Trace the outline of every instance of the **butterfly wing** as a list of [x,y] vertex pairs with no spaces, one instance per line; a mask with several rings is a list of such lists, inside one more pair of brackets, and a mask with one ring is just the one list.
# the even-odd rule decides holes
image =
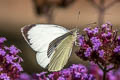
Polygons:
[[[49,71],[58,71],[58,70],[61,70],[67,62],[70,56],[72,51],[72,48],[75,40],[75,36],[73,34],[68,34],[68,33],[72,33],[72,32],[69,32],[60,37],[63,37],[65,39],[61,40],[61,42],[59,44],[55,49],[53,53],[53,56],[51,56],[51,59],[49,65],[48,65],[48,69]],[[52,42],[54,43],[55,41],[59,41],[59,38],[57,38],[55,41]],[[65,35],[68,34],[65,38],[64,37]]]
[[36,24],[34,25],[29,25],[22,28],[21,29],[22,34],[25,39],[29,45],[30,45],[33,50],[37,52],[36,57],[37,61],[40,66],[44,68],[49,64],[50,60],[50,59],[47,54],[48,53],[48,49],[49,45],[52,41],[68,32],[70,31],[60,26],[56,25],[40,24]]
[[47,51],[48,55],[47,53],[48,57],[52,58],[51,57],[53,56],[51,56],[54,51],[58,45],[59,45],[61,41],[67,37],[67,36],[72,35],[72,32],[70,31],[65,34],[59,37],[52,41],[49,45],[48,52]]

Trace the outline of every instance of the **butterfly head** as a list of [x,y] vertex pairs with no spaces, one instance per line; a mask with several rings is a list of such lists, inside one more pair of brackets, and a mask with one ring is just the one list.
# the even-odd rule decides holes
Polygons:
[[77,36],[79,33],[79,29],[77,28],[75,28],[72,30],[73,36],[77,37]]

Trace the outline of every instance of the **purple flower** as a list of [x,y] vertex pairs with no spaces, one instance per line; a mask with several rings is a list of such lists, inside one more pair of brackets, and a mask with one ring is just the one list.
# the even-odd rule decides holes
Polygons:
[[93,32],[94,34],[98,33],[99,30],[96,26],[93,30]]
[[89,40],[91,40],[92,44],[96,44],[96,43],[101,45],[102,43],[99,41],[101,40],[96,37],[93,37]]
[[107,27],[107,24],[104,24],[100,27],[105,28]]
[[115,47],[113,51],[116,53],[120,52],[120,46],[116,46],[116,49]]
[[82,46],[84,43],[84,36],[80,35],[78,38],[79,42],[79,46]]
[[100,39],[97,38],[97,37],[93,37],[90,39],[93,45],[93,50],[98,50],[99,47],[103,45],[102,44],[100,40]]
[[94,33],[93,30],[92,31],[90,27],[86,28],[83,30],[90,34],[93,34]]
[[54,74],[49,74],[48,77],[50,80],[54,80]]
[[97,43],[98,41],[97,37],[92,37],[91,40],[93,44]]
[[108,27],[106,27],[106,30],[109,31],[111,29]]
[[115,65],[111,64],[107,66],[107,69],[113,68],[114,66]]
[[[89,70],[91,74],[93,74],[96,77],[96,80],[102,80],[102,78],[101,77],[103,76],[103,73],[102,70],[97,66],[98,65],[92,62],[92,63],[90,63],[90,70]],[[97,78],[99,74],[100,78],[99,79]],[[96,77],[97,76],[97,77]]]
[[85,27],[83,31],[87,31],[87,33],[90,29],[88,26],[86,29]]
[[0,55],[5,56],[6,53],[5,50],[0,48]]
[[0,66],[0,73],[3,69],[2,66],[1,68]]
[[8,46],[4,46],[5,51],[6,50],[9,50],[9,47]]
[[112,34],[113,33],[109,32],[108,31],[107,36],[111,36]]
[[85,28],[84,31],[85,31],[89,34],[94,34],[98,33],[99,29],[97,27],[93,29],[92,30],[89,26],[88,28]]
[[63,77],[61,76],[57,79],[60,80],[67,80]]
[[117,39],[120,40],[120,36],[119,35]]
[[4,43],[5,40],[6,42],[6,38],[2,37],[0,37],[0,43]]
[[42,73],[38,73],[36,74],[37,80],[47,80],[48,77],[46,77],[47,72],[40,72]]
[[100,45],[96,43],[95,45],[94,43],[93,50],[98,50]]
[[107,35],[108,34],[104,33],[103,32],[102,37],[106,37]]
[[21,73],[19,79],[16,80],[31,80],[31,76],[26,73]]
[[71,75],[71,74],[70,70],[66,69],[65,69],[60,72],[61,74],[62,75],[64,76],[62,77],[66,77],[70,75]]
[[94,76],[91,74],[88,75],[89,80],[95,80]]
[[9,63],[13,63],[13,59],[14,60],[18,59],[12,55],[11,56],[8,54],[4,57],[6,58],[6,62]]
[[87,47],[85,54],[84,52],[85,56],[85,57],[89,57],[90,56],[92,51],[91,47],[89,47],[88,49]]
[[109,73],[108,75],[107,73],[108,80],[118,80],[115,75]]
[[23,60],[20,56],[16,56],[17,60],[18,58],[18,63],[23,62]]
[[100,57],[103,58],[105,52],[103,51],[105,50],[99,50],[98,52]]
[[112,33],[110,32],[106,33],[103,33],[102,36],[104,37],[108,37],[112,36]]
[[80,78],[81,77],[81,73],[77,72],[75,72],[75,78]]
[[0,75],[0,79],[6,80],[10,80],[10,79],[9,75],[8,77],[6,73],[1,73]]
[[13,65],[12,66],[17,68],[19,71],[23,71],[23,69],[19,63],[13,63]]
[[48,72],[43,72],[35,74],[40,77],[41,76],[46,74]]
[[18,50],[13,44],[12,47],[11,45],[9,49],[11,54],[15,54],[16,56],[16,53],[20,52],[19,48]]
[[70,66],[70,70],[78,72],[81,72],[86,73],[87,71],[86,67],[82,65],[79,64],[79,65],[72,64],[74,65]]
[[[110,30],[110,26],[112,26],[112,24],[108,23],[102,25],[102,29],[104,29],[108,31]],[[109,26],[109,25],[111,25]]]
[[83,74],[80,76],[83,76],[82,80],[87,79],[88,79],[89,75],[90,74]]

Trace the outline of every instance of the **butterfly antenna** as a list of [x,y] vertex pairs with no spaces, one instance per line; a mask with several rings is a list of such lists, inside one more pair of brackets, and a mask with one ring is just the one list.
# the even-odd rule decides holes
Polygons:
[[79,23],[80,12],[79,10],[77,17],[76,26],[77,32],[79,32],[79,31],[78,27]]
[[76,27],[77,29],[78,26],[77,25],[79,25],[79,22],[80,12],[79,10],[77,17],[77,23],[75,24],[77,24]]

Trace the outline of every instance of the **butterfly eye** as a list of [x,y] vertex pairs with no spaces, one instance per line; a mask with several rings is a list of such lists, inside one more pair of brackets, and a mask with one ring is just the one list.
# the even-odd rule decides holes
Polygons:
[[55,47],[57,47],[56,43],[54,46]]

